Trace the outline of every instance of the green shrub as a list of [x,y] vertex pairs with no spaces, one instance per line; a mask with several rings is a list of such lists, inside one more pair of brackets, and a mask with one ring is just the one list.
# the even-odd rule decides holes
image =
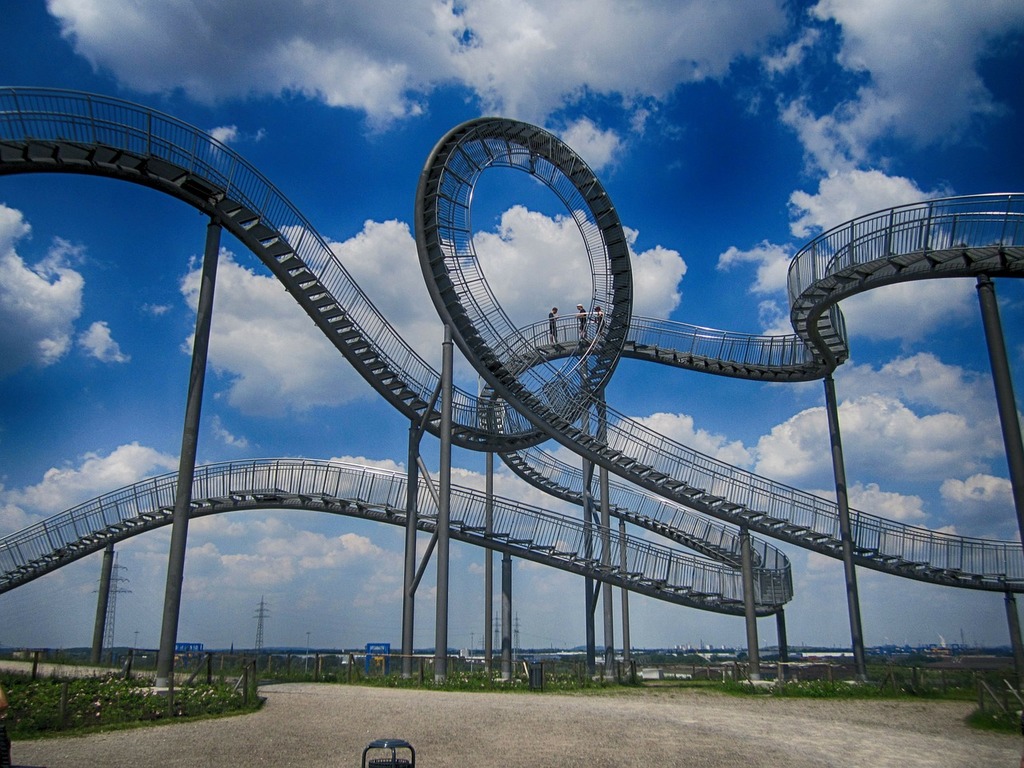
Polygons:
[[31,679],[9,676],[2,679],[11,704],[7,717],[8,732],[15,738],[62,730],[93,730],[134,723],[173,718],[219,715],[253,709],[244,704],[243,695],[226,685],[194,685],[175,690],[172,702],[168,695],[156,691],[147,681],[118,679],[114,677],[83,678],[63,681],[55,679]]

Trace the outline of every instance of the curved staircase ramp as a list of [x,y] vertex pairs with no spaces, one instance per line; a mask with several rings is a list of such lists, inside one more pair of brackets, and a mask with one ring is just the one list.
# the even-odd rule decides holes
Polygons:
[[823,359],[834,365],[847,358],[846,336],[836,304],[842,299],[876,287],[913,280],[947,277],[1024,276],[1024,194],[1006,193],[945,198],[889,208],[854,219],[818,236],[798,251],[789,267],[788,282],[792,323],[797,334],[820,352]]
[[[743,379],[778,382],[803,382],[822,378],[829,370],[812,352],[803,339],[795,334],[773,336],[748,334],[702,327],[672,320],[633,316],[622,351],[624,357],[707,373]],[[560,327],[559,342],[552,343],[549,338],[547,320],[541,320],[519,329],[540,354],[535,362],[557,360],[578,354],[574,327]]]
[[[607,408],[607,442],[603,442],[574,425],[562,422],[563,436],[559,440],[636,485],[690,509],[767,536],[836,558],[842,557],[837,503],[775,482],[704,455],[672,441]],[[855,562],[859,565],[892,574],[945,585],[996,591],[1024,591],[1024,557],[1019,543],[959,536],[903,524],[856,510],[850,510]],[[544,475],[543,466],[523,477]],[[559,473],[551,474],[554,484],[560,484]],[[538,450],[531,450],[525,456],[538,457]]]
[[[672,603],[734,615],[743,614],[742,578],[735,569],[632,537],[622,538],[616,532],[500,497],[493,498],[491,530],[485,526],[486,494],[472,489],[453,487],[450,509],[452,538],[604,581]],[[357,465],[305,459],[268,459],[221,463],[197,467],[193,484],[192,517],[244,509],[303,509],[355,516],[405,526],[406,476],[402,473]],[[134,484],[90,500],[0,540],[0,594],[119,541],[171,523],[178,474],[170,473]],[[755,570],[755,603],[760,616],[777,612],[790,595],[791,573],[759,568]],[[435,529],[437,512],[425,482],[420,483],[418,528],[430,532]]]
[[[611,515],[662,536],[715,560],[737,567],[741,567],[741,545],[738,530],[705,515],[697,514],[680,505],[662,497],[609,478],[609,502]],[[502,460],[519,476],[536,487],[560,499],[578,505],[583,505],[583,473],[581,469],[568,464],[539,447],[511,454],[501,454]],[[783,570],[789,567],[786,555],[766,541],[751,537],[753,563],[770,569]],[[594,494],[595,504],[600,503],[599,494]]]
[[[242,157],[203,131],[162,113],[112,98],[71,91],[9,88],[0,90],[0,174],[31,172],[88,173],[115,177],[154,187],[185,201],[216,219],[263,261],[339,351],[385,399],[412,421],[426,420],[426,427],[436,434],[440,423],[439,407],[429,408],[441,376],[412,349],[365,295],[324,240],[286,197]],[[535,443],[544,436],[513,410],[503,413],[501,435],[481,428],[477,397],[457,388],[454,394],[452,441],[461,447],[518,449]]]
[[[433,406],[440,376],[408,346],[352,280],[323,240],[279,191],[235,153],[200,130],[155,111],[113,99],[74,92],[33,89],[0,90],[0,173],[51,171],[110,175],[159,188],[216,217],[272,270],[347,359],[400,412],[436,433],[440,416]],[[543,442],[546,434],[627,480],[692,509],[837,558],[839,550],[837,505],[705,457],[610,411],[606,440],[587,434],[509,375],[495,390],[519,408],[503,408],[500,420],[481,413],[478,399],[460,390],[455,394],[453,442],[464,447],[501,451],[521,450]],[[843,251],[841,234],[834,237],[831,256],[827,246],[809,247],[789,271],[795,328],[802,338],[817,345],[819,361],[828,370],[845,356],[845,338],[835,297],[898,280],[951,275],[1019,275],[1021,267],[1020,195],[1008,195],[1001,208],[988,203],[972,216],[949,215],[945,224],[914,218],[918,231],[927,230],[924,250],[901,253],[899,239],[883,234],[897,217],[881,214],[848,237],[850,247]],[[1019,544],[951,536],[854,513],[855,559],[861,565],[921,580],[982,589],[1024,591],[1024,561]],[[883,256],[876,263],[865,260],[872,247]],[[947,231],[945,249],[931,247]],[[501,427],[499,436],[480,425]]]

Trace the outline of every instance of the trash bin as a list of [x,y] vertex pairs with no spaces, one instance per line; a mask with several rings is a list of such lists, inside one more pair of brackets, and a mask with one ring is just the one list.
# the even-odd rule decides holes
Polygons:
[[[415,752],[410,743],[400,739],[386,738],[376,740],[367,745],[362,754],[362,768],[415,768]],[[404,750],[406,757],[399,757],[399,750]]]
[[529,688],[532,690],[543,690],[544,679],[543,666],[543,662],[531,662],[528,668]]

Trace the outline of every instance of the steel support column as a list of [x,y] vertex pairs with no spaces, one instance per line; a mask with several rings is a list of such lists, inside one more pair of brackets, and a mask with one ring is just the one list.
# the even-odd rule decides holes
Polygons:
[[501,574],[502,588],[501,623],[501,679],[506,682],[512,680],[512,559],[510,553],[504,552],[502,560]]
[[[492,638],[493,626],[493,551],[489,548],[485,548],[485,586],[484,607],[485,617],[484,640],[484,668],[487,675],[492,674],[492,666],[493,642]],[[489,542],[493,535],[493,489],[494,453],[489,450],[486,454],[485,503],[485,537]]]
[[101,660],[109,598],[112,571],[113,565],[114,547],[113,543],[108,543],[104,549],[98,595],[93,637],[91,650],[90,663],[97,665]]
[[453,345],[451,327],[445,324],[442,361],[442,377],[440,434],[439,497],[436,531],[437,535],[437,556],[434,682],[442,683],[446,680],[448,644],[449,540],[451,481],[451,441],[453,386]]
[[858,682],[867,681],[866,663],[857,585],[855,565],[853,561],[853,541],[848,500],[847,487],[835,388],[833,376],[829,374],[824,378],[826,406],[839,517],[843,564],[849,617],[851,632],[851,642],[855,665],[855,676]]
[[992,372],[998,410],[1002,431],[1019,531],[1024,541],[1024,450],[1013,385],[993,282],[988,276],[982,275],[977,278],[977,289]]
[[780,663],[779,672],[779,680],[784,681],[787,671],[786,665],[789,660],[788,643],[784,609],[780,609],[776,614],[776,622],[778,653],[778,659]]
[[[592,577],[584,576],[585,596],[585,621],[586,663],[588,675],[592,677],[596,674],[596,631],[595,624],[596,594],[595,583]],[[593,478],[593,465],[588,459],[583,459],[582,464],[583,486],[583,534],[584,556],[589,563],[593,561],[593,496],[591,490]],[[589,414],[584,418],[589,420]]]
[[1018,690],[1024,687],[1024,652],[1022,648],[1021,628],[1016,603],[1015,595],[1007,590],[1004,597],[1005,606],[1012,649]]
[[416,424],[410,424],[407,469],[406,513],[407,517],[405,535],[403,596],[402,649],[402,678],[410,679],[413,673],[415,602],[417,559],[416,549],[418,517],[419,447],[422,431]]
[[[628,596],[630,591],[623,586],[620,590],[621,594],[622,651],[624,662],[629,662],[631,658],[631,645],[629,631],[630,627],[629,616],[629,605]],[[626,521],[620,517],[619,522],[620,556],[620,567],[623,574],[627,573],[626,538]]]
[[741,559],[741,566],[746,634],[748,653],[748,676],[751,681],[761,680],[760,668],[759,647],[756,620],[756,607],[753,571],[753,561],[749,530],[745,525],[740,527]]
[[212,320],[212,312],[222,225],[212,217],[208,225],[202,270],[192,357],[173,515],[161,632],[155,683],[157,687],[167,687],[173,684],[174,657],[180,611],[189,518],[191,510],[191,495],[198,441],[198,435]]
[[[608,470],[602,466],[599,470],[601,553],[601,563],[605,572],[609,572],[612,566],[611,553],[609,479]],[[601,582],[603,613],[604,656],[603,662],[605,678],[612,678],[615,672],[614,643],[613,593],[610,582]],[[607,411],[603,391],[600,391],[596,406],[597,437],[602,443],[607,443]]]
[[[611,584],[605,580],[602,585],[604,647],[604,673],[607,679],[613,677],[615,672],[614,643],[613,592]],[[602,545],[601,562],[607,572],[611,567],[610,507],[609,498],[609,481],[608,470],[602,466],[599,471],[599,483],[601,498],[601,531]]]
[[[986,274],[977,277],[977,288],[1002,432],[1019,531],[1024,541],[1024,452],[1011,373],[1007,355],[994,284]],[[1015,598],[1012,593],[1006,592],[1006,607],[1015,667],[1019,688],[1024,687],[1024,654]]]

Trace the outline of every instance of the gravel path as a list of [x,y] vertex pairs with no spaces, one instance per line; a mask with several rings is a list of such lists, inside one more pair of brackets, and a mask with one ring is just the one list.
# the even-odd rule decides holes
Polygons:
[[359,766],[363,748],[372,740],[386,737],[406,739],[416,750],[417,763],[423,768],[553,766],[563,767],[680,766],[723,766],[807,768],[827,766],[925,768],[1015,768],[1020,758],[1021,737],[968,730],[962,719],[972,708],[971,703],[818,700],[732,697],[704,691],[671,689],[630,690],[599,695],[456,693],[320,684],[282,684],[261,688],[268,701],[259,713],[191,723],[180,723],[87,736],[14,743],[15,766],[163,768],[282,766]]

